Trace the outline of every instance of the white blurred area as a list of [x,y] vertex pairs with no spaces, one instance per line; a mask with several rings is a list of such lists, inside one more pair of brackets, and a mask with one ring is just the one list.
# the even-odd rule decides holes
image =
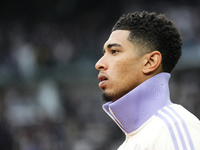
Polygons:
[[[111,119],[104,113],[101,107],[101,91],[98,87],[97,72],[94,67],[95,63],[101,56],[101,50],[104,43],[107,39],[111,29],[114,23],[111,16],[104,14],[104,7],[97,9],[92,9],[84,14],[79,15],[74,21],[70,20],[63,23],[50,22],[48,23],[41,21],[29,26],[22,22],[13,19],[13,23],[0,22],[0,120],[5,126],[9,128],[14,139],[13,150],[111,150],[115,150],[121,143],[124,139],[124,135]],[[119,11],[114,18],[117,18],[123,13],[146,10],[166,14],[169,18],[173,20],[179,29],[183,38],[183,55],[172,75],[170,83],[171,95],[172,101],[183,105],[190,111],[200,118],[200,47],[200,18],[199,20],[200,9],[200,5],[183,5],[178,3],[168,2],[152,3],[150,8],[148,3],[141,3],[136,4],[129,0],[126,1],[118,0],[119,4],[114,11]]]

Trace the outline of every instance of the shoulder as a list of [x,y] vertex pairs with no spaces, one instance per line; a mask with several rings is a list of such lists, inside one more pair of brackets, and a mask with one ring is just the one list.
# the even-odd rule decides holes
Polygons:
[[162,149],[168,150],[183,149],[200,149],[200,137],[199,139],[200,131],[200,122],[197,117],[196,117],[180,105],[172,104],[174,105],[167,106],[160,110],[153,116],[140,128],[135,132],[134,133],[129,140],[129,142],[136,142],[135,145],[137,145],[137,149],[159,150]]
[[135,148],[135,150],[142,150],[146,149],[151,150],[161,150],[159,149],[173,150],[173,143],[170,137],[170,132],[169,134],[168,129],[164,122],[162,120],[155,116],[152,116],[148,121],[143,124],[140,128],[133,132],[127,135],[126,141],[125,141],[121,147],[124,147],[125,144],[127,146],[125,146],[127,150]]
[[[173,104],[172,105],[164,107],[163,109],[159,110],[157,114],[155,116],[162,120],[165,125],[166,131],[167,132],[170,134],[170,138],[174,145],[175,149],[200,149],[200,138],[197,136],[200,135],[200,123],[199,119],[183,107],[181,105]],[[162,135],[158,136],[161,137],[162,137]]]

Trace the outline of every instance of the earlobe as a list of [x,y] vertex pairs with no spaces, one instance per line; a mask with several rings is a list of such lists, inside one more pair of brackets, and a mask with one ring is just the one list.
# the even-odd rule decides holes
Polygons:
[[146,74],[154,73],[155,72],[160,71],[161,66],[162,56],[160,52],[158,51],[154,51],[145,55],[143,70],[143,73]]

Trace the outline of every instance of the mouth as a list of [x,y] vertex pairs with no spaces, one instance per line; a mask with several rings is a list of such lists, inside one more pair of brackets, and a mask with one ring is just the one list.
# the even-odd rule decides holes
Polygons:
[[100,79],[99,88],[104,89],[106,81],[108,81],[108,78],[104,75],[99,74],[98,77],[99,81]]
[[98,78],[101,82],[102,81],[108,80],[108,78],[107,77],[103,75],[99,75]]

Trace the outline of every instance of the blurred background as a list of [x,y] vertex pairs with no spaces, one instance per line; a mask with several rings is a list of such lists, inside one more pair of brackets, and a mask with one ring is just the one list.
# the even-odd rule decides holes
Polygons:
[[116,150],[125,138],[122,132],[112,120],[102,111],[101,91],[98,87],[98,82],[97,77],[98,71],[95,70],[94,66],[96,62],[102,55],[102,48],[110,33],[112,27],[118,19],[124,13],[146,10],[150,12],[153,11],[166,14],[169,18],[173,20],[180,31],[184,42],[183,49],[183,55],[172,75],[170,82],[171,96],[171,101],[181,104],[198,117],[200,118],[200,21],[200,0],[170,0],[166,1],[162,0],[158,1],[154,0],[102,0],[98,1],[86,0],[35,0],[33,1],[17,0],[0,1],[0,144],[1,150]]

